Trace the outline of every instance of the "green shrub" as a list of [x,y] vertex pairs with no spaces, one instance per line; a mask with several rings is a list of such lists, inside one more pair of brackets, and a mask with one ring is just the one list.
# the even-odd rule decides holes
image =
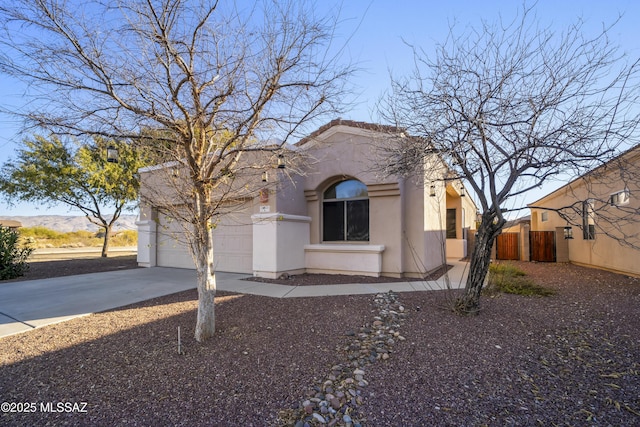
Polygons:
[[510,277],[519,277],[526,276],[525,272],[519,269],[512,264],[508,263],[501,263],[499,264],[491,264],[489,269],[490,273],[496,275],[504,275]]
[[25,262],[34,249],[29,246],[20,247],[18,243],[20,236],[18,232],[7,227],[0,226],[0,280],[6,280],[15,278],[24,275],[30,265]]
[[536,284],[531,280],[525,277],[527,273],[508,263],[503,263],[499,264],[494,264],[490,265],[488,283],[484,291],[489,294],[502,293],[512,294],[524,296],[550,296],[556,293],[554,290],[546,288]]

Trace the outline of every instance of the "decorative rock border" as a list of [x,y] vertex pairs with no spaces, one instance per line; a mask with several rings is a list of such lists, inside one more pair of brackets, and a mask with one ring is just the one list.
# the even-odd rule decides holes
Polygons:
[[324,381],[318,383],[307,390],[305,399],[299,403],[297,408],[281,411],[278,415],[277,426],[305,427],[318,426],[362,427],[362,423],[358,411],[364,400],[363,393],[368,384],[365,378],[366,373],[365,368],[373,363],[389,359],[396,342],[406,340],[398,331],[407,315],[403,306],[399,303],[397,294],[391,291],[375,295],[374,302],[378,310],[378,315],[373,318],[373,322],[362,327],[359,332],[349,331],[345,334],[353,339],[345,346],[339,346],[336,350],[344,355],[345,362],[332,367],[331,372]]

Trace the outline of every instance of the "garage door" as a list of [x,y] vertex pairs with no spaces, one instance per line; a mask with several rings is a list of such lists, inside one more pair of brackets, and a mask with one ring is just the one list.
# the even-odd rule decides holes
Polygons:
[[184,237],[184,230],[180,223],[165,214],[159,214],[157,230],[157,244],[156,261],[158,266],[164,267],[185,268],[194,269],[195,266]]
[[[214,264],[216,271],[243,273],[251,274],[253,270],[253,255],[252,250],[253,240],[250,204],[246,204],[235,212],[223,216],[218,225],[212,232],[214,247]],[[184,232],[180,224],[165,215],[159,215],[157,243],[157,266],[195,269],[194,263],[188,250],[187,244],[182,236]]]
[[217,271],[244,273],[253,274],[253,227],[251,217],[251,211],[248,206],[243,206],[242,210],[222,217],[217,227],[213,230],[212,234],[214,245],[214,263]]

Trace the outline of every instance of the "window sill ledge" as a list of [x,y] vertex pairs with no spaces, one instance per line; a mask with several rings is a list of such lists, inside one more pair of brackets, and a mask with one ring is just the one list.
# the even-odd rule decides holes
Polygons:
[[381,254],[385,249],[385,245],[372,245],[365,243],[360,244],[348,243],[332,243],[330,244],[315,244],[305,245],[304,248],[305,252],[330,252],[353,253],[374,253]]

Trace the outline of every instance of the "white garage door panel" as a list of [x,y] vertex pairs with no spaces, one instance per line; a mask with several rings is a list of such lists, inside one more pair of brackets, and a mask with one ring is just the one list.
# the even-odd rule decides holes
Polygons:
[[[216,271],[243,273],[252,274],[253,268],[252,247],[253,243],[251,213],[250,204],[248,203],[236,212],[222,217],[218,225],[212,232],[214,251],[214,264]],[[159,215],[159,224],[157,228],[157,265],[165,267],[186,268],[194,269],[195,265],[182,236],[184,232],[179,223],[164,215]]]
[[245,273],[249,274],[253,273],[252,244],[253,246],[252,225],[249,209],[245,208],[241,212],[228,215],[222,218],[218,226],[213,230],[212,234],[214,246],[214,263],[217,271]]
[[157,230],[157,265],[163,267],[183,268],[194,269],[195,265],[183,237],[184,231],[180,224],[171,218],[160,213]]

